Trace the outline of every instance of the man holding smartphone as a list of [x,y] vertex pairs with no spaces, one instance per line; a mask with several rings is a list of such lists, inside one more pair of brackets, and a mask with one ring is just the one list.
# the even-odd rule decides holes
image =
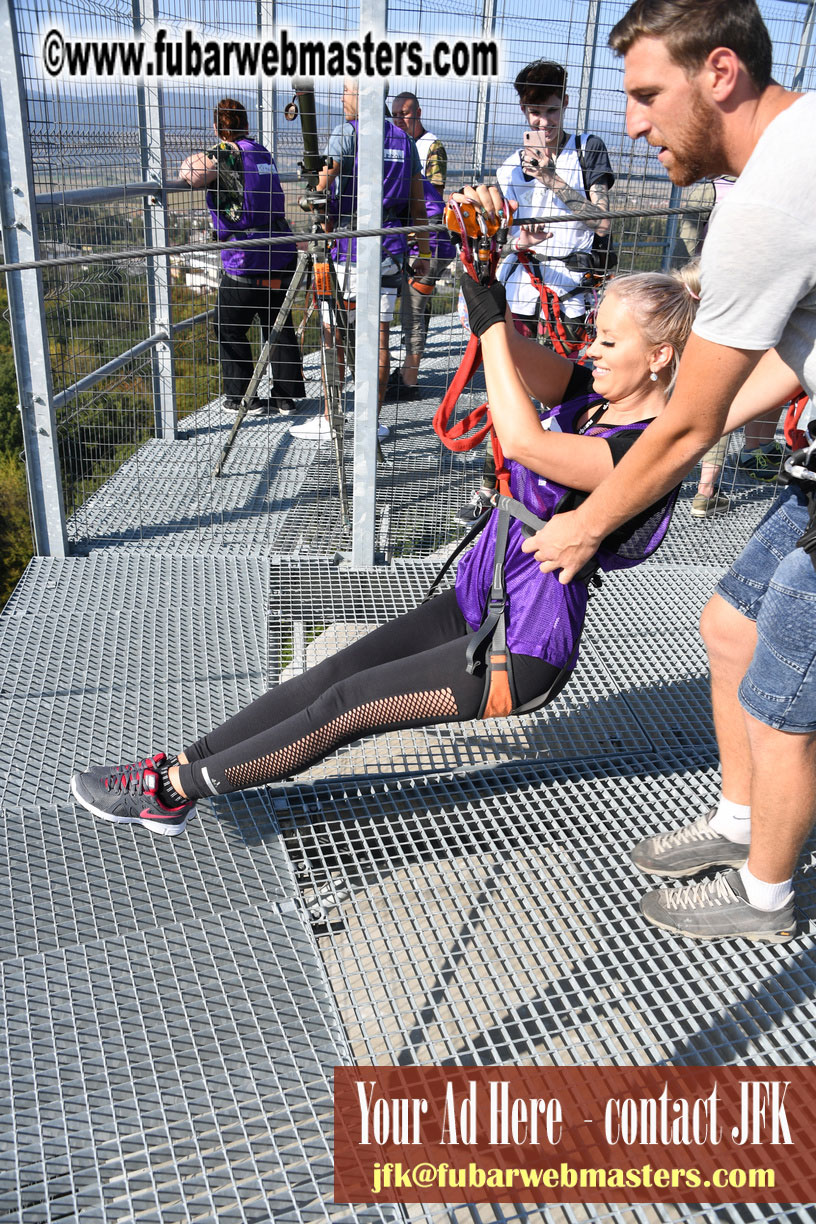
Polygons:
[[522,148],[516,150],[497,171],[497,181],[504,198],[518,203],[517,219],[534,219],[564,212],[573,216],[573,220],[546,227],[532,225],[515,230],[514,250],[506,260],[499,277],[507,287],[508,303],[522,334],[536,335],[541,311],[541,294],[535,279],[559,295],[567,340],[575,339],[586,316],[587,304],[580,287],[583,275],[593,264],[593,245],[609,234],[610,220],[598,217],[599,210],[608,212],[610,190],[615,180],[605,144],[596,135],[570,135],[563,130],[564,111],[568,104],[566,69],[557,63],[541,60],[528,64],[518,75],[514,84],[527,125]]

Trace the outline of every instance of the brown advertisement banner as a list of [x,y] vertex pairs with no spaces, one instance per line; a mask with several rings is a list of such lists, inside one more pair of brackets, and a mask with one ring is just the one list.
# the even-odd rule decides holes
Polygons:
[[812,1155],[816,1123],[816,1067],[373,1067],[335,1067],[335,1201],[346,1203],[404,1202],[665,1203],[755,1203],[798,1204],[816,1201],[816,1163]]

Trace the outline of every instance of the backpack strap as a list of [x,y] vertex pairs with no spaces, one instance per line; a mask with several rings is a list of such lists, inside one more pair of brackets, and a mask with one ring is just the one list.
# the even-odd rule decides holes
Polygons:
[[586,134],[582,135],[576,133],[574,137],[575,146],[581,170],[585,196],[589,199],[588,172],[583,145],[583,142],[586,138]]

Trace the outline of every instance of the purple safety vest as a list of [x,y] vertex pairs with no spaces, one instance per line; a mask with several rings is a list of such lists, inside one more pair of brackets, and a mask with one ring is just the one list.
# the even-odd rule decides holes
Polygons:
[[[428,234],[427,238],[431,251],[431,257],[448,261],[455,257],[457,250],[456,246],[446,235],[444,231],[439,231]],[[423,174],[422,179],[427,218],[431,221],[441,217],[444,210],[444,200],[437,188]],[[415,243],[410,246],[410,254],[412,259],[417,257],[419,249]]]
[[[410,222],[410,196],[412,173],[411,138],[388,119],[384,121],[382,228],[402,226]],[[342,216],[347,219],[350,214],[356,218],[358,177],[358,120],[349,120],[355,134],[354,170],[350,176],[340,175],[332,182],[329,201],[329,215],[337,219],[341,212],[339,194],[341,181],[345,188],[342,200]],[[390,256],[398,264],[402,262],[407,250],[406,234],[395,234],[382,237],[382,257]],[[339,239],[331,252],[338,262],[345,262],[351,245],[350,262],[356,263],[356,239]]]
[[[534,554],[521,552],[522,524],[514,518],[510,525],[505,564],[507,599],[507,644],[510,652],[531,655],[563,668],[571,659],[584,622],[588,597],[587,583],[574,581],[562,586],[556,573],[541,574]],[[651,512],[625,525],[606,540],[595,556],[600,568],[607,571],[634,566],[652,554],[664,538],[669,525],[677,490],[654,505]],[[492,579],[498,514],[496,510],[474,546],[460,561],[456,576],[456,592],[460,610],[473,631],[481,625]],[[512,495],[542,520],[549,520],[559,508],[572,508],[586,496],[548,479],[510,460]],[[563,433],[576,433],[575,422],[589,407],[602,401],[596,393],[589,392],[542,415],[554,418]],[[628,425],[592,425],[583,435],[607,438],[624,431],[642,431],[649,422],[639,422]]]
[[[238,236],[260,238],[279,233],[291,233],[291,228],[286,220],[284,196],[273,157],[263,146],[249,139],[243,139],[236,142],[242,157],[244,185],[243,211],[237,221],[228,220],[218,213],[216,192],[208,191],[205,196],[218,241],[227,241]],[[228,275],[266,277],[275,271],[289,267],[295,259],[296,251],[294,242],[268,247],[243,248],[238,246],[221,250],[222,266]]]

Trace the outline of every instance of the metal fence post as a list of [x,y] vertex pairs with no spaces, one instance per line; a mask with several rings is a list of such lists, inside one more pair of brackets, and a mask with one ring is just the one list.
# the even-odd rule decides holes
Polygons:
[[[277,162],[278,152],[276,146],[277,134],[276,89],[274,78],[261,77],[258,87],[258,105],[259,111],[258,140],[267,147]],[[256,27],[259,40],[263,43],[274,39],[276,22],[276,0],[257,0],[256,17]]]
[[[57,440],[50,358],[45,320],[42,270],[8,272],[7,279],[10,321],[23,429],[27,479],[35,546],[38,555],[63,557],[67,554],[67,536]],[[0,0],[0,38],[6,50],[0,57],[0,215],[2,219],[4,260],[8,263],[38,260],[40,256],[27,108],[21,68],[23,62],[12,0]]]
[[[376,524],[377,428],[378,405],[381,255],[381,238],[358,239],[356,261],[357,273],[355,367],[354,464],[352,509],[352,564],[360,568],[374,563]],[[384,112],[385,90],[381,79],[360,77],[359,88],[357,228],[379,228],[382,223]],[[385,26],[385,10],[374,0],[360,0],[360,38],[369,31],[380,37]]]
[[811,1],[808,6],[799,47],[794,73],[790,88],[794,91],[801,91],[803,87],[805,72],[808,66],[808,61],[816,20],[816,2]]
[[597,49],[600,0],[590,0],[588,8],[585,36],[581,78],[577,111],[576,128],[578,133],[587,132],[589,127],[589,112]]
[[[672,255],[676,239],[679,222],[679,217],[676,213],[668,216],[663,247],[663,257],[661,267],[662,272],[671,272],[672,264]],[[682,207],[682,188],[672,183],[669,202],[669,207],[673,209]]]
[[[474,175],[478,180],[484,175],[490,114],[491,84],[490,79],[480,79],[477,86],[476,114],[474,140]],[[491,39],[495,35],[496,12],[496,0],[483,0],[482,15],[482,38]]]
[[[156,435],[166,440],[175,439],[177,419],[172,307],[170,287],[171,283],[169,255],[146,257],[146,277],[150,333],[165,332],[168,339],[156,346],[151,355],[152,387]],[[140,152],[143,179],[154,179],[163,185],[157,196],[145,197],[144,212],[145,249],[168,246],[165,182],[163,105],[161,86],[140,83],[137,90]],[[133,25],[136,34],[149,35],[154,33],[160,22],[159,0],[146,0],[150,5],[150,17],[144,16],[144,0],[132,0]]]

